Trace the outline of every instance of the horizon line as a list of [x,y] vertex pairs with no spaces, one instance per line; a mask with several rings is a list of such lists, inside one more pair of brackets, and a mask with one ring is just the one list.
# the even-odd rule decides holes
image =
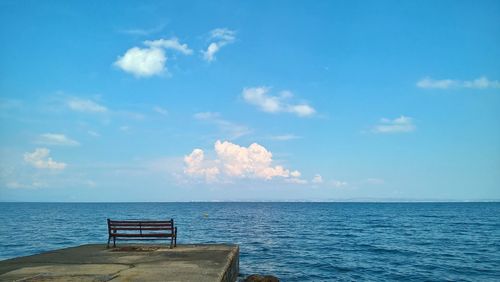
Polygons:
[[0,203],[72,203],[146,203],[500,203],[500,199],[496,199],[488,200],[484,199],[466,200],[407,200],[399,199],[389,200],[391,199],[383,200],[357,200],[353,199],[353,200],[281,200],[207,200],[175,201],[0,201]]

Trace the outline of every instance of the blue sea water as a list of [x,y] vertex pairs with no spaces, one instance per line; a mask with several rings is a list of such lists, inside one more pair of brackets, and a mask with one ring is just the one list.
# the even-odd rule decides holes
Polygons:
[[255,273],[276,275],[283,281],[384,281],[388,280],[439,281],[500,281],[500,203],[0,203],[0,260],[88,243],[105,243],[107,239],[106,218],[121,219],[157,219],[174,218],[179,228],[179,243],[212,243],[227,242],[240,244],[240,267],[241,277]]

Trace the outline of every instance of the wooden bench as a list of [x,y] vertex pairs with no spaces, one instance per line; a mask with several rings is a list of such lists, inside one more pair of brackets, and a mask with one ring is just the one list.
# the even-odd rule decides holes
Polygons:
[[113,239],[113,247],[116,247],[116,241],[118,238],[122,240],[170,240],[170,248],[176,247],[177,231],[177,227],[174,226],[174,220],[172,219],[165,221],[154,221],[132,220],[119,220],[121,221],[107,219],[108,225],[108,234],[109,234],[107,247],[109,248],[110,241]]

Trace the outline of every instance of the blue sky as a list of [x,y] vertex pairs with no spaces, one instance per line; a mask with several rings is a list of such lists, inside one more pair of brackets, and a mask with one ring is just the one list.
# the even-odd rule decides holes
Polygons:
[[307,200],[322,201],[355,199],[464,200],[500,200],[500,31],[500,3],[496,1],[316,1],[310,3],[295,1],[164,2],[160,1],[1,1],[0,6],[0,201],[142,201]]

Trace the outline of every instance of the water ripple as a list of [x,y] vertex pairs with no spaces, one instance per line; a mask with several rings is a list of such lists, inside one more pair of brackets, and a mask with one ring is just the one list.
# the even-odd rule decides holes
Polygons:
[[241,276],[256,273],[274,274],[284,281],[333,281],[384,280],[427,281],[431,280],[500,281],[500,203],[401,203],[387,204],[365,203],[115,203],[111,204],[17,203],[0,203],[0,259],[33,254],[54,249],[88,243],[102,243],[107,241],[106,218],[129,218],[154,219],[175,218],[179,228],[179,243],[207,243],[226,242],[240,244],[240,260]]

